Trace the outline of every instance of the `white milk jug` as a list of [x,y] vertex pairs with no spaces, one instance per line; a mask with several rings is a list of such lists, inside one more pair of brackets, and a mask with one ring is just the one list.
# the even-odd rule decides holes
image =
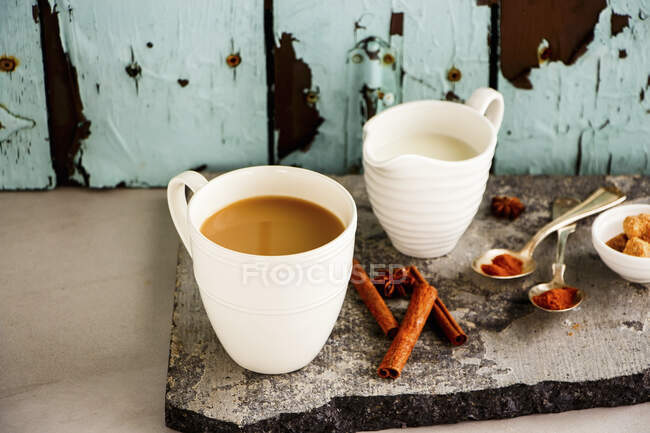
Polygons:
[[445,101],[426,100],[404,103],[388,109],[373,117],[364,125],[363,158],[365,183],[373,211],[397,250],[407,255],[422,258],[440,257],[451,251],[470,224],[480,205],[487,181],[496,144],[497,134],[503,118],[504,105],[502,94],[490,88],[478,88],[465,104]]

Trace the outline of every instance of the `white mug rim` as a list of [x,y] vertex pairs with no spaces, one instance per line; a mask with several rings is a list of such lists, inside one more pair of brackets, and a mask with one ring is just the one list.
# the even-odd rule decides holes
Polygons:
[[[353,198],[349,191],[338,182],[327,176],[314,171],[298,167],[278,165],[260,165],[236,169],[222,174],[210,180],[201,189],[194,193],[188,202],[187,209],[187,214],[188,224],[193,232],[207,245],[209,245],[213,250],[231,255],[243,259],[272,260],[276,260],[280,259],[284,260],[307,259],[325,252],[335,243],[352,231],[356,231],[357,209]],[[190,216],[193,203],[200,199],[202,193],[209,184],[218,182],[226,178],[238,175],[246,171],[253,171],[255,170],[282,170],[300,172],[306,175],[315,177],[334,186],[336,188],[343,192],[346,201],[352,210],[352,214],[348,222],[342,221],[346,226],[344,230],[333,239],[321,246],[316,248],[298,253],[283,255],[261,255],[246,253],[227,248],[212,241],[206,237],[194,223]],[[331,212],[331,211],[315,201],[315,203]],[[223,207],[227,206],[237,201],[236,199]],[[289,197],[296,197],[291,195],[285,195]]]

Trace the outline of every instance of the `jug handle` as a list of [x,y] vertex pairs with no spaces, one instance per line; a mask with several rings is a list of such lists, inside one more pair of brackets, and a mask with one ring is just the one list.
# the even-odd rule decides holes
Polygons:
[[491,122],[494,127],[497,133],[502,123],[504,112],[504,104],[503,95],[499,92],[491,88],[483,87],[475,90],[466,102],[467,105],[473,108],[486,117]]
[[188,205],[185,194],[185,186],[188,186],[194,194],[209,182],[202,175],[194,171],[185,171],[171,179],[167,188],[167,198],[170,213],[176,229],[188,253],[192,256],[190,245],[188,214]]

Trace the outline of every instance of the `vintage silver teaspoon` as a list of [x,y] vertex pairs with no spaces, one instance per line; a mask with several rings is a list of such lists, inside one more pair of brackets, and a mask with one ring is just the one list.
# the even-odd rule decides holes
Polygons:
[[[569,308],[557,310],[548,309],[541,306],[534,302],[533,298],[549,290],[556,288],[562,288],[567,286],[564,280],[564,274],[566,267],[564,263],[564,258],[565,250],[569,235],[575,231],[576,224],[572,224],[561,228],[557,231],[557,241],[556,256],[554,264],[552,265],[553,277],[551,281],[547,283],[541,283],[534,286],[528,291],[528,296],[532,304],[536,307],[545,311],[552,312],[565,312],[574,309],[582,302],[585,297],[585,293],[579,288],[575,295],[575,304]],[[569,210],[577,205],[578,201],[574,199],[564,198],[559,198],[554,202],[553,209],[553,218],[555,219],[564,214]]]
[[[517,251],[505,249],[490,249],[474,260],[472,264],[472,269],[476,272],[487,277],[498,279],[510,279],[522,277],[531,274],[536,268],[536,263],[533,257],[533,252],[540,242],[550,234],[565,226],[573,223],[581,219],[610,208],[619,204],[625,200],[626,196],[616,189],[607,187],[600,187],[586,199],[582,202],[558,218],[550,222],[539,230],[521,250]],[[489,275],[482,271],[481,266],[485,264],[491,264],[493,258],[502,254],[508,254],[517,258],[523,262],[522,273],[515,275],[501,276]]]

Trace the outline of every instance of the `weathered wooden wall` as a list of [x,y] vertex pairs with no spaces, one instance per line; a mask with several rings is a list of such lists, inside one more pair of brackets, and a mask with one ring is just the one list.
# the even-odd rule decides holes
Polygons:
[[592,0],[584,2],[550,0],[546,1],[503,1],[501,7],[501,49],[498,88],[504,95],[507,106],[495,159],[495,171],[502,173],[620,174],[625,173],[650,173],[650,101],[645,96],[650,84],[650,5],[647,0]]
[[13,0],[8,4],[3,4],[0,8],[0,188],[17,189],[42,188],[52,188],[55,184],[55,175],[51,161],[48,128],[39,20],[37,8],[34,12],[31,3],[20,0]]
[[179,0],[90,2],[78,0],[10,0],[0,14],[0,55],[21,61],[12,73],[0,70],[0,188],[45,188],[72,182],[94,187],[163,185],[180,170],[205,166],[216,171],[266,162],[297,165],[332,173],[356,172],[360,166],[362,123],[375,113],[398,102],[426,98],[464,101],[476,87],[491,85],[504,93],[507,108],[493,167],[496,173],[650,173],[650,100],[645,95],[650,85],[650,4],[644,0],[384,0],[369,1],[261,0],[254,2],[200,0],[189,5]]
[[[263,33],[263,9],[254,3],[235,0],[193,1],[191,7],[180,1],[145,1],[115,0],[108,2],[89,2],[81,0],[57,0],[61,38],[72,63],[76,68],[84,114],[91,122],[90,134],[82,143],[76,158],[74,179],[94,187],[113,186],[123,182],[130,186],[163,185],[178,172],[191,167],[207,166],[212,169],[228,169],[244,165],[267,163],[266,75]],[[234,68],[227,63],[229,54],[244,60]]]

